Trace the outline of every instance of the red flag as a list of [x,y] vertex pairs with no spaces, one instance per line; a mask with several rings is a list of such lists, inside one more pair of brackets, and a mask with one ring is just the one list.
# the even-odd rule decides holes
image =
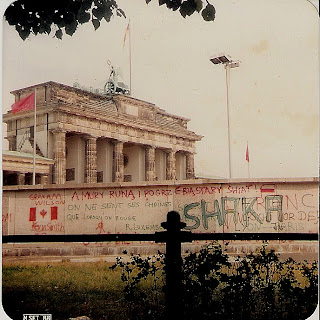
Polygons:
[[30,208],[29,215],[29,221],[36,221],[36,208],[32,207],[34,208]]
[[21,111],[30,110],[34,109],[35,99],[35,93],[32,93],[26,97],[16,102],[12,105],[11,104],[12,113],[14,114]]
[[56,207],[51,207],[51,220],[57,220],[58,218],[58,207],[54,206]]
[[125,45],[125,43],[127,35],[130,31],[130,22],[129,22],[126,29],[123,42],[123,48]]
[[247,143],[246,156],[246,161],[249,162],[249,152],[248,145]]

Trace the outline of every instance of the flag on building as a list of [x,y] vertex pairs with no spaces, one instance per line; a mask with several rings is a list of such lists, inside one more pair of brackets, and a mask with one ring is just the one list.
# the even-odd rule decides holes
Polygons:
[[246,154],[246,161],[249,162],[249,152],[248,145],[247,143]]
[[128,33],[129,35],[130,29],[130,20],[129,22],[126,29],[124,36],[123,43],[123,48],[125,45],[126,40]]
[[35,94],[33,91],[33,93],[22,99],[21,99],[13,104],[11,106],[12,113],[14,114],[21,111],[32,110],[34,109],[35,101]]

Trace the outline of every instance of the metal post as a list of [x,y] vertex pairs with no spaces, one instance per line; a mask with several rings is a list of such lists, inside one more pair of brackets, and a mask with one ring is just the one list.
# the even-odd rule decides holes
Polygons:
[[167,232],[156,232],[156,242],[166,242],[166,256],[165,260],[166,282],[166,313],[167,311],[166,319],[176,320],[178,315],[182,315],[182,303],[181,299],[182,295],[181,289],[182,285],[182,268],[181,247],[181,243],[184,242],[191,241],[191,232],[182,231],[180,230],[186,226],[186,223],[180,221],[180,216],[178,212],[174,211],[170,211],[167,215],[167,221],[160,224]]
[[227,112],[227,120],[228,140],[228,152],[229,172],[229,179],[233,178],[232,177],[231,167],[231,146],[230,129],[229,108],[229,95],[230,75],[230,68],[234,68],[239,66],[240,61],[233,61],[230,56],[224,54],[222,55],[215,56],[209,59],[215,65],[222,64],[225,66],[226,74],[226,92]]
[[31,184],[35,185],[36,183],[36,148],[37,144],[36,137],[36,129],[37,131],[36,125],[37,127],[36,120],[36,87],[34,90],[34,125],[33,150],[33,183]]
[[229,179],[233,178],[232,177],[231,164],[231,150],[230,125],[229,106],[229,88],[230,70],[230,64],[225,64],[226,76],[226,93],[227,111],[227,120],[228,138],[228,146],[229,172]]

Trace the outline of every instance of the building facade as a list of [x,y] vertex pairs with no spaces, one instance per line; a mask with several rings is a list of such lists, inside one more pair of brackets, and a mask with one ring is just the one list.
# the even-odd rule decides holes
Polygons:
[[[36,151],[40,160],[49,159],[53,160],[49,171],[41,172],[41,177],[37,181],[57,184],[80,183],[95,183],[155,181],[195,179],[194,164],[195,142],[200,141],[202,137],[187,129],[188,119],[168,113],[153,104],[120,94],[105,96],[54,82],[48,82],[17,90],[12,92],[16,102],[36,91]],[[3,120],[7,125],[7,139],[9,143],[9,151],[23,153],[33,153],[34,135],[34,110],[18,112],[14,114],[10,111],[3,116]],[[18,183],[25,184],[23,178],[26,172],[8,171],[11,175],[16,174]],[[40,174],[36,167],[36,173]]]

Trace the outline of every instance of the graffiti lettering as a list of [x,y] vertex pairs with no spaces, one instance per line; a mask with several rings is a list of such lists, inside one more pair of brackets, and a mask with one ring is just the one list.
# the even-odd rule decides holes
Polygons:
[[30,194],[29,199],[32,200],[62,200],[62,198],[61,194],[57,193],[59,194]]
[[102,216],[101,215],[87,214],[83,214],[82,216],[84,220],[97,220],[95,219],[101,220],[102,218]]
[[283,196],[271,196],[269,195],[265,197],[266,209],[266,220],[267,222],[271,222],[271,213],[273,212],[277,212],[278,214],[278,221],[282,222],[283,221],[282,206],[282,202]]
[[79,211],[81,207],[80,205],[68,205],[68,210],[73,211]]
[[150,208],[150,207],[154,208],[152,207],[167,207],[171,206],[171,202],[160,202],[159,200],[155,202],[147,202],[146,201],[145,206]]
[[[203,227],[206,231],[208,228],[208,220],[216,216],[219,226],[225,225],[228,226],[229,224],[225,217],[230,213],[233,217],[233,222],[236,224],[240,222],[242,223],[244,227],[248,227],[250,218],[252,218],[262,225],[263,223],[261,218],[253,208],[253,206],[256,202],[257,198],[241,198],[242,202],[242,216],[239,212],[239,198],[222,197],[220,206],[218,200],[214,200],[213,205],[213,211],[209,211],[208,207],[211,203],[204,200],[186,205],[185,205],[183,210],[186,221],[191,220],[195,223],[192,225],[187,225],[186,229],[190,230],[198,228],[201,222],[198,216],[190,214],[189,211],[199,207],[201,208],[201,215]],[[283,221],[282,204],[282,196],[265,196],[266,210],[266,221],[271,222],[271,214],[274,212],[278,213],[278,221]]]
[[[313,195],[311,194],[306,194],[302,196],[302,203],[304,206],[314,208],[315,206],[307,204],[305,203],[309,201],[305,198],[309,198],[311,197],[312,199]],[[313,199],[308,200],[311,202],[312,202]]]
[[304,212],[306,211],[299,211],[298,214],[298,220],[303,221],[314,221],[314,224],[317,224],[319,221],[319,213],[317,210],[316,212],[314,211]]
[[155,231],[160,229],[160,225],[156,224],[151,225],[147,224],[138,224],[132,223],[134,224],[126,224],[126,230],[132,230],[137,231],[137,230],[141,231],[142,230]]
[[115,204],[113,203],[104,203],[101,205],[101,209],[113,209],[122,208],[123,203],[121,202],[119,202]]
[[287,202],[286,200],[287,205],[287,209],[289,209],[289,201],[291,205],[297,210],[298,210],[298,207],[297,196],[298,195],[294,194],[294,202],[290,199],[288,195],[286,195],[286,198]]
[[128,203],[128,207],[131,208],[139,207],[139,203],[137,202],[130,202],[132,203]]
[[80,195],[78,195],[77,191],[74,191],[73,196],[72,194],[71,199],[72,201],[77,200],[86,200],[99,199],[104,197],[104,196],[103,192],[99,192],[93,191],[94,192],[86,191],[82,191]]
[[136,221],[136,216],[115,216],[116,221],[129,221],[131,220]]
[[201,195],[208,194],[220,193],[221,191],[221,187],[206,187],[201,186],[197,187],[183,187],[179,186],[175,188],[175,194],[180,195],[189,195],[193,196],[201,194]]
[[35,204],[38,205],[49,205],[47,206],[65,204],[65,200],[60,200],[62,201],[57,200],[53,201],[55,200],[43,200],[39,201],[35,201]]
[[66,218],[68,218],[66,219],[70,221],[79,220],[79,214],[67,214]]
[[295,214],[291,212],[289,213],[285,212],[284,214],[283,212],[283,220],[285,221],[290,220],[288,221],[292,220],[295,220]]
[[236,187],[229,185],[227,190],[226,193],[230,193],[234,194],[234,193],[239,194],[246,193],[244,192],[249,192],[252,185],[240,186],[242,187],[234,186]]
[[278,231],[289,232],[303,232],[304,230],[303,224],[302,223],[286,222],[276,222],[271,224],[274,230]]
[[[262,221],[256,212],[254,211],[253,206],[257,200],[256,198],[242,198],[242,206],[243,214],[244,218],[245,226],[248,226],[248,216],[249,212],[260,224],[264,223]],[[249,201],[249,202],[246,201],[250,200]]]
[[50,231],[59,232],[64,232],[65,227],[64,226],[62,223],[57,223],[53,224],[49,222],[50,223],[44,224],[38,224],[37,222],[33,222],[31,226],[31,230],[33,231],[42,232]]
[[185,229],[190,230],[198,228],[200,225],[200,220],[197,216],[191,215],[189,215],[188,211],[199,206],[200,205],[197,201],[197,203],[193,203],[189,204],[184,207],[184,215],[186,219],[189,219],[194,221],[194,224],[190,226],[186,226]]
[[86,212],[88,210],[97,210],[97,204],[85,204],[85,208]]
[[4,223],[11,222],[11,214],[5,213],[7,214],[2,214],[2,222]]
[[233,183],[203,182],[199,181],[179,184],[148,184],[120,186],[102,186],[96,189],[91,187],[59,190],[59,188],[51,189],[37,189],[19,190],[18,196],[11,190],[3,199],[3,232],[20,234],[31,233],[47,234],[58,233],[66,229],[69,234],[102,232],[111,233],[151,233],[155,230],[159,230],[167,212],[174,210],[179,212],[183,221],[187,224],[187,229],[198,232],[317,232],[319,220],[318,211],[318,184],[315,182],[305,183],[305,178],[300,185],[298,180],[292,183],[284,181],[279,184],[271,182],[239,182]]
[[109,197],[112,198],[128,198],[132,200],[135,200],[136,197],[131,189],[127,190],[113,190],[109,191]]
[[214,201],[214,211],[212,212],[208,212],[206,202],[203,200],[201,200],[201,204],[202,214],[203,225],[206,230],[208,229],[208,219],[213,217],[217,217],[219,225],[225,224],[224,223],[224,219],[225,219],[224,215],[222,216],[221,217],[221,212],[219,206],[219,204],[217,200]]
[[172,190],[168,189],[159,189],[151,190],[153,189],[149,189],[144,191],[144,195],[145,197],[152,196],[171,196],[172,194]]

